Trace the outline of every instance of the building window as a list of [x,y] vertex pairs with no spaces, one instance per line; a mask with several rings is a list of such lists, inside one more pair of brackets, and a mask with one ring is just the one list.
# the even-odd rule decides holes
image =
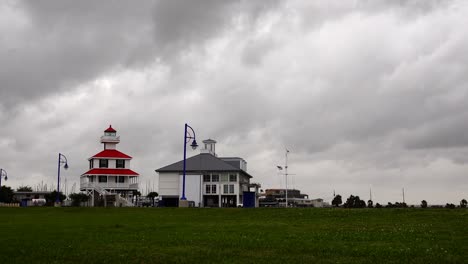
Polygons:
[[229,177],[229,181],[232,182],[236,182],[237,180],[237,175],[235,174],[230,174]]
[[216,189],[217,185],[211,185],[211,193],[216,194],[217,193],[217,189],[216,191],[217,187]]
[[99,162],[99,168],[108,168],[108,160],[106,159],[100,159]]
[[227,182],[228,180],[228,175],[226,174],[222,174],[221,177],[221,181],[223,182]]
[[232,185],[229,185],[229,193],[232,194],[234,193],[234,185],[230,184]]
[[212,175],[212,180],[211,178],[212,182],[219,182],[219,175]]
[[119,184],[120,183],[124,183],[125,181],[125,177],[123,176],[119,176],[118,179]]
[[93,159],[89,160],[89,169],[92,169],[93,167],[93,160],[91,160]]
[[209,185],[205,185],[205,193],[210,194],[211,192],[211,186]]
[[98,181],[101,182],[107,182],[107,176],[99,176]]
[[223,186],[223,193],[226,194],[227,194],[229,190],[228,187],[230,187],[226,184],[224,185]]
[[125,168],[125,160],[116,160],[116,168]]
[[210,182],[210,175],[203,175],[203,181],[206,182]]

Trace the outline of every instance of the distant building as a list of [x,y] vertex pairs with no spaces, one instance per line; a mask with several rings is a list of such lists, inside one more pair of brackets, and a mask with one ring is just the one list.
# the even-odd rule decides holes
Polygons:
[[131,199],[133,192],[138,190],[139,174],[130,169],[130,164],[132,157],[117,150],[116,146],[120,141],[120,136],[116,135],[117,131],[110,126],[105,131],[100,141],[103,145],[103,150],[88,159],[89,163],[89,170],[81,175],[80,180],[80,190],[85,192],[92,197],[91,202],[92,207],[102,203],[105,206],[131,206]]
[[[309,196],[306,194],[301,194],[300,190],[294,189],[287,189],[288,206],[293,207],[324,207],[323,199],[309,199]],[[285,207],[286,201],[286,189],[266,189],[259,201],[260,207]]]
[[46,204],[46,195],[50,195],[52,193],[48,191],[15,191],[13,195],[13,200],[20,202],[21,206],[42,206]]
[[[217,157],[215,145],[217,141],[210,139],[203,141],[201,153],[197,155],[186,159],[186,174],[185,195],[192,205],[196,207],[236,207],[242,205],[244,198],[244,194],[251,196],[250,188],[255,186],[257,190],[259,185],[250,184],[251,175],[247,171],[247,163],[243,158],[237,157]],[[159,175],[159,187],[160,205],[168,207],[177,207],[182,194],[183,160],[177,162],[155,170]],[[256,192],[253,197],[256,199]]]

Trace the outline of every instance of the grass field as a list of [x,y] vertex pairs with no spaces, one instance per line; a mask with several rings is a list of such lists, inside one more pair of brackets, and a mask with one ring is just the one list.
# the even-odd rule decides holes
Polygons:
[[240,209],[152,208],[0,208],[0,263],[380,263],[468,263],[468,210],[430,209],[295,209]]

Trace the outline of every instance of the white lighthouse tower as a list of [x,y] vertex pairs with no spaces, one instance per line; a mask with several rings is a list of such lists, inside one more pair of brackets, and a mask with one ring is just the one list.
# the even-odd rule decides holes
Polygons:
[[139,174],[130,169],[130,162],[132,157],[117,150],[116,145],[121,141],[115,129],[110,126],[105,131],[100,141],[103,145],[104,149],[88,159],[89,163],[89,170],[80,176],[80,190],[92,196],[91,205],[96,206],[100,205],[107,206],[132,206],[131,199],[133,192],[138,190],[138,182]]

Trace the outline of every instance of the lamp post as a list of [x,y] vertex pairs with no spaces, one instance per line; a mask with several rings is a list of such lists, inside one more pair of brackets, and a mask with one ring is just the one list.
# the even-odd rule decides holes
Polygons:
[[57,186],[56,203],[57,207],[60,203],[60,197],[59,193],[60,187],[60,174],[61,164],[64,164],[64,169],[68,169],[68,165],[66,156],[60,153],[59,152],[58,161],[58,171]]
[[1,182],[3,176],[6,182],[7,179],[8,180],[7,172],[3,169],[0,169],[0,188],[1,186]]
[[[187,124],[185,124],[184,141],[184,150],[183,169],[183,176],[182,191],[182,195],[181,200],[185,201],[186,199],[187,201],[185,194],[186,171],[186,147],[188,142],[192,139],[193,139],[191,146],[194,151],[198,146],[197,142],[196,141],[195,132],[192,127],[191,127]],[[190,129],[193,134],[193,137],[188,130],[188,128]]]

